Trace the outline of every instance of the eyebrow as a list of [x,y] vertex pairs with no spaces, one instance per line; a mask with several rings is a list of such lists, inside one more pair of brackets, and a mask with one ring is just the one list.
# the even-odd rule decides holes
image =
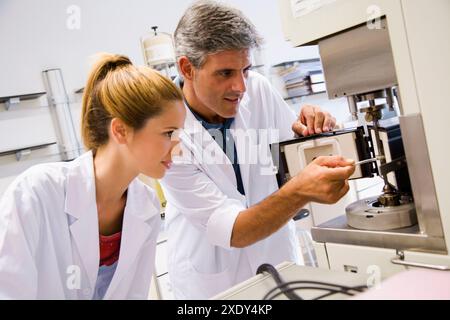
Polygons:
[[[237,69],[227,68],[223,68],[225,69],[220,69],[215,72],[231,71],[235,71]],[[252,64],[250,64],[244,68],[243,69],[244,71],[249,70],[252,66]]]

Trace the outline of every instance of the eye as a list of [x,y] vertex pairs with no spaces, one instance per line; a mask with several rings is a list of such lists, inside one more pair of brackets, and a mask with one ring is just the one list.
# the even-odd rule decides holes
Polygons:
[[174,130],[170,131],[169,131],[162,133],[169,138],[171,138],[174,132]]
[[232,71],[230,70],[221,70],[220,72],[219,70],[219,75],[223,77],[230,77],[232,75]]

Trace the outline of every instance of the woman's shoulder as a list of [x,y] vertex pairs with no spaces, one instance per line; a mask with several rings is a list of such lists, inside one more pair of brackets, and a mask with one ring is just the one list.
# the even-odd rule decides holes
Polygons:
[[58,208],[62,207],[62,202],[57,199],[64,199],[64,181],[62,172],[65,170],[66,165],[57,163],[47,163],[33,166],[22,173],[10,184],[3,194],[0,200],[0,218],[4,218],[11,219],[12,215],[18,215],[22,217],[21,221],[26,221],[28,226],[36,226],[40,225],[42,214],[49,211],[48,208]]
[[59,185],[63,183],[65,179],[68,168],[68,163],[46,163],[35,165],[26,170],[18,176],[16,178],[11,184],[9,188],[15,189],[19,188],[28,189],[28,191],[37,190],[41,188],[49,187],[51,185]]
[[72,168],[78,167],[80,161],[83,156],[81,156],[71,161],[65,162],[53,162],[37,164],[29,168],[16,177],[6,190],[5,194],[11,195],[12,194],[18,196],[27,194],[30,196],[37,196],[46,195],[53,196],[64,192],[66,186],[66,182]]

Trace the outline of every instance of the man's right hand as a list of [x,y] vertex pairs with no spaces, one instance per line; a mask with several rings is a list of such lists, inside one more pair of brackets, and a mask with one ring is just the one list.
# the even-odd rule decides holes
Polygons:
[[348,180],[355,170],[354,160],[347,160],[339,156],[331,156],[329,157],[319,157],[312,162],[301,172],[290,180],[279,190],[257,204],[239,213],[234,224],[230,245],[233,247],[242,248],[253,244],[269,236],[278,230],[295,216],[299,209],[306,205],[310,201],[329,204],[335,203],[346,194],[349,189]]
[[317,158],[306,167],[297,175],[288,182],[292,191],[303,197],[309,201],[327,204],[331,204],[335,203],[343,197],[349,191],[348,178],[355,172],[354,160],[344,158],[340,156],[322,156]]

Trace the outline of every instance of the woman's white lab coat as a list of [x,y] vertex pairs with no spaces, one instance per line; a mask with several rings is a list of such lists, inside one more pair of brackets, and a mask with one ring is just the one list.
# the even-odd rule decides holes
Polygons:
[[[188,108],[183,134],[180,136],[183,153],[182,159],[177,159],[161,182],[168,202],[166,209],[166,227],[168,231],[168,269],[175,297],[182,299],[203,299],[208,298],[256,274],[257,267],[264,263],[278,264],[284,261],[303,262],[298,250],[298,244],[293,223],[289,223],[267,238],[243,249],[230,247],[231,234],[236,217],[240,212],[264,199],[278,189],[276,178],[269,150],[269,143],[293,138],[294,134],[291,127],[296,118],[295,114],[274,90],[265,78],[250,71],[247,83],[247,91],[242,100],[238,112],[232,125],[244,188],[245,197],[237,191],[235,174],[229,159]],[[240,132],[248,135],[244,139],[237,137]]]
[[[9,187],[0,201],[0,299],[92,299],[99,268],[99,225],[96,204],[95,182],[92,153],[88,152],[71,162],[38,165],[21,174]],[[136,178],[129,186],[124,214],[120,255],[117,268],[106,293],[103,299],[146,299],[154,267],[156,239],[160,227],[159,202],[153,191]]]

